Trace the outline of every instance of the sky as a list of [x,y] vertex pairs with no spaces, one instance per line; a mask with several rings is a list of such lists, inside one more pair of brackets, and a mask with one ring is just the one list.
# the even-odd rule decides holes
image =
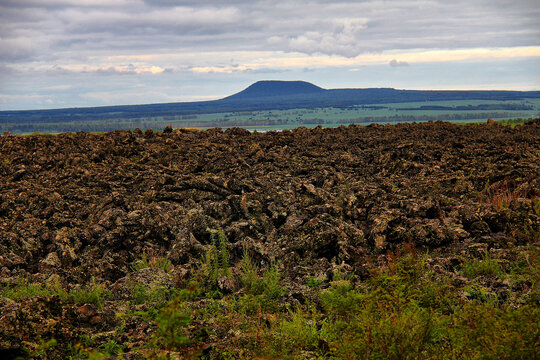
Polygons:
[[209,100],[231,95],[260,80],[304,80],[325,88],[352,88],[389,87],[403,89],[473,89],[540,90],[540,2],[536,0],[405,0],[392,1],[263,0],[0,0],[0,110],[16,110]]

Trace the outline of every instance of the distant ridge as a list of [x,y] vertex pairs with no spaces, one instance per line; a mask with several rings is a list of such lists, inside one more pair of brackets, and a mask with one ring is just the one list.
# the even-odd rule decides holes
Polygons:
[[287,81],[265,80],[263,81],[259,81],[251,85],[244,90],[231,96],[224,98],[227,99],[234,99],[234,100],[266,97],[283,96],[291,96],[324,93],[326,90],[311,83],[303,81]]
[[[473,100],[495,100],[502,101],[521,100],[529,98],[540,98],[540,91],[531,91],[427,90],[404,90],[389,88],[367,88],[325,89],[305,81],[288,81],[266,80],[257,82],[235,94],[221,99],[209,101],[126,105],[38,110],[0,111],[0,131],[26,132],[41,131],[47,132],[58,131],[58,126],[68,123],[70,131],[90,128],[94,131],[103,131],[118,128],[120,123],[141,124],[151,118],[163,117],[163,121],[169,121],[167,117],[184,117],[188,120],[201,114],[245,112],[296,109],[311,109],[328,107],[343,108],[355,106],[417,102]],[[100,128],[90,124],[105,124]]]

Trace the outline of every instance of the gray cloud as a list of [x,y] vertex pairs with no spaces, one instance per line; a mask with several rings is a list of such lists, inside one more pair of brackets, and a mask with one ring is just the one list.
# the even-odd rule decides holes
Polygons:
[[[118,75],[136,77],[154,72],[140,72],[142,68],[160,67],[167,74],[185,73],[196,67],[207,67],[215,70],[230,69],[236,76],[288,70],[270,63],[256,66],[240,59],[236,67],[226,61],[232,56],[225,53],[255,54],[252,58],[292,53],[353,58],[363,54],[397,53],[395,61],[383,61],[391,66],[403,66],[405,58],[400,61],[399,51],[412,49],[443,50],[475,48],[492,48],[540,45],[540,6],[536,0],[454,0],[353,1],[349,0],[298,0],[293,2],[282,0],[88,0],[2,0],[0,4],[0,77],[6,67],[33,74],[66,75],[82,72],[87,74]],[[303,64],[297,66],[315,69],[315,65]],[[211,75],[227,76],[225,70]],[[169,59],[170,54],[183,55]],[[124,64],[131,64],[135,67],[131,70]]]
[[408,66],[409,64],[408,62],[402,61],[397,61],[396,59],[392,59],[389,63],[390,66],[393,67],[397,67]]
[[[192,51],[234,48],[238,50],[275,50],[348,56],[355,56],[362,53],[392,49],[431,48],[495,47],[540,44],[540,29],[537,20],[540,15],[540,7],[532,1],[511,2],[500,0],[471,2],[460,0],[451,2],[441,1],[410,0],[390,3],[383,1],[298,1],[293,3],[282,1],[188,1],[164,0],[126,1],[54,0],[45,2],[36,0],[8,0],[0,3],[0,32],[6,41],[18,41],[24,31],[33,40],[29,47],[40,44],[41,56],[68,50],[99,50],[113,52],[116,48],[147,49],[184,49]],[[8,46],[13,58],[31,55]],[[44,44],[51,49],[42,49]]]
[[25,38],[16,38],[12,39],[0,39],[0,61],[10,62],[14,62],[22,60],[27,59],[37,54],[32,47],[32,43],[31,39]]

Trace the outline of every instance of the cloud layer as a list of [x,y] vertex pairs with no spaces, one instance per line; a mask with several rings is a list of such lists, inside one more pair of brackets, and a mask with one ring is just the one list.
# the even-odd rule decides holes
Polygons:
[[[146,76],[174,76],[177,80],[197,81],[197,76],[223,74],[256,74],[344,67],[354,68],[382,64],[396,69],[420,63],[486,59],[486,55],[496,58],[540,57],[540,7],[535,0],[445,1],[441,0],[365,1],[343,1],[301,0],[297,1],[237,0],[117,0],[5,0],[0,3],[0,83],[0,97],[4,96],[3,104],[13,103],[10,99],[40,95],[17,87],[15,74],[39,77],[45,86],[54,86],[64,78],[64,84],[75,80],[74,74],[92,74],[96,76],[133,75],[148,86],[160,86],[164,81],[147,80]],[[95,88],[95,92],[102,93],[104,89]]]

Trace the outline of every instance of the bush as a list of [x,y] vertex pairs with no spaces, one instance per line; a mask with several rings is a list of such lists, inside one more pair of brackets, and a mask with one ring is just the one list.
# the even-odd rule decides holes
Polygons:
[[497,261],[491,258],[487,252],[485,253],[484,259],[480,261],[474,260],[469,260],[463,265],[462,274],[469,279],[473,279],[477,277],[482,275],[487,276],[495,276],[502,277],[503,273]]
[[145,268],[155,268],[160,269],[168,273],[172,270],[172,264],[169,259],[159,256],[155,256],[153,255],[149,256],[144,252],[143,252],[140,259],[135,261],[131,267],[132,271],[138,271]]
[[207,250],[201,259],[199,268],[195,278],[196,281],[209,290],[216,290],[217,284],[217,279],[221,276],[230,276],[229,262],[229,256],[224,231],[220,230],[216,233],[212,234],[212,245]]
[[17,284],[13,287],[5,286],[0,289],[0,296],[2,297],[11,299],[15,301],[19,301],[30,297],[39,296],[50,296],[54,295],[55,291],[49,287],[38,283],[29,283],[27,278],[19,278]]
[[131,298],[134,303],[138,305],[148,303],[154,303],[158,307],[162,307],[173,297],[174,291],[173,289],[170,289],[164,286],[154,286],[149,288],[142,284],[135,284],[131,289]]
[[72,289],[68,292],[66,292],[60,288],[58,290],[60,297],[67,301],[73,302],[77,304],[82,304],[87,303],[95,305],[100,311],[103,310],[103,306],[106,299],[111,297],[111,292],[103,286],[95,282],[95,280],[92,280],[91,284],[87,286],[76,289]]
[[241,277],[242,285],[255,293],[260,293],[261,291],[257,288],[260,283],[258,275],[258,268],[253,262],[246,249],[244,249],[242,259],[240,265],[240,269],[242,274]]
[[155,337],[155,344],[167,350],[180,350],[189,343],[189,339],[185,334],[185,328],[191,323],[191,318],[185,306],[184,301],[185,295],[183,292],[170,302],[158,313],[155,319],[157,326]]

